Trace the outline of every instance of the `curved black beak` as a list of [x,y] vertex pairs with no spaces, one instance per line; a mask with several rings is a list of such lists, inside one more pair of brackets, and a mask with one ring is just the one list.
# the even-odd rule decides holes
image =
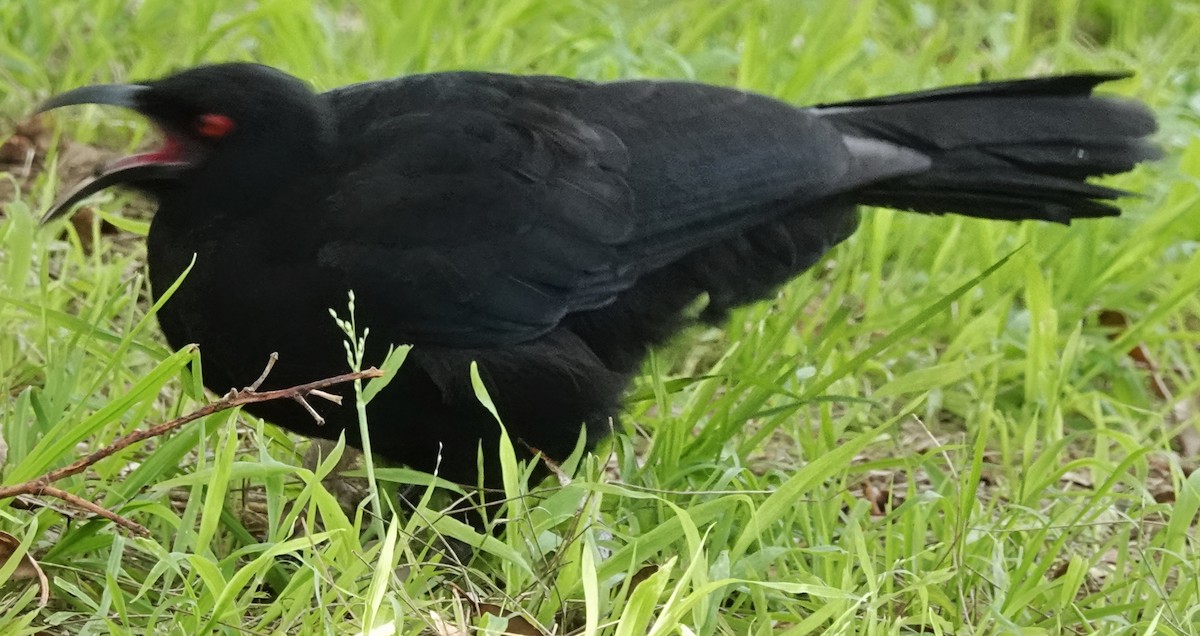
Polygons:
[[[40,223],[45,224],[64,215],[78,203],[90,195],[113,185],[133,180],[168,177],[178,171],[180,164],[167,162],[154,163],[131,161],[137,157],[116,162],[96,178],[82,182],[60,198],[41,218]],[[65,106],[88,104],[112,105],[138,110],[140,106],[138,97],[150,86],[135,84],[101,84],[81,87],[52,97],[40,105],[36,112],[40,113]]]
[[99,176],[82,182],[60,197],[40,219],[39,224],[44,225],[61,217],[73,209],[75,205],[94,194],[115,185],[137,180],[152,180],[168,178],[178,173],[187,164],[164,163],[162,164],[139,164],[107,169]]
[[98,104],[119,106],[136,110],[139,106],[137,98],[139,94],[149,89],[149,86],[134,84],[100,84],[77,88],[50,98],[39,106],[35,113],[41,113],[64,106],[87,104]]

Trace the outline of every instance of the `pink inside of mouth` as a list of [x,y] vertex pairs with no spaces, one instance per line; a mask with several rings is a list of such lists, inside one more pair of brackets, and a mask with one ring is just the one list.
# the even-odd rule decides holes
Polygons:
[[184,148],[182,143],[174,136],[167,134],[163,145],[159,150],[131,155],[120,159],[107,166],[106,171],[111,172],[141,165],[172,164],[186,163]]

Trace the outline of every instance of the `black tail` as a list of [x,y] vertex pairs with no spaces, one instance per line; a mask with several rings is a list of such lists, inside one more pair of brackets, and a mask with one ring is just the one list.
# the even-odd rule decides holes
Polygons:
[[847,136],[869,142],[851,145],[852,152],[879,155],[859,158],[864,161],[886,161],[900,147],[928,158],[927,167],[912,173],[863,185],[853,191],[859,203],[935,214],[954,213],[993,219],[1038,219],[1067,223],[1072,219],[1118,215],[1120,210],[1107,202],[1129,193],[1086,182],[1089,177],[1130,171],[1138,162],[1159,158],[1162,152],[1145,138],[1158,128],[1152,112],[1140,102],[1090,94],[1098,84],[1128,76],[1124,74],[1088,74],[977,84],[814,107],[814,111],[830,121]]

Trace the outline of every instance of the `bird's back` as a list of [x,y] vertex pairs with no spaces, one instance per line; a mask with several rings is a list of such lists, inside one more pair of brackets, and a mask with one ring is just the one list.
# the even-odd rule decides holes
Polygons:
[[[387,313],[396,318],[396,335],[445,346],[475,347],[528,341],[555,329],[567,316],[608,308],[651,273],[683,266],[675,277],[703,278],[691,297],[707,288],[740,286],[755,293],[732,294],[742,303],[783,281],[768,272],[769,285],[755,285],[755,257],[723,277],[685,262],[699,250],[710,249],[709,257],[741,249],[747,235],[758,236],[772,268],[782,258],[790,275],[809,262],[813,245],[826,249],[849,233],[845,209],[830,218],[822,208],[778,226],[782,219],[844,187],[852,160],[839,132],[818,117],[779,101],[726,88],[679,82],[636,81],[599,84],[564,79],[462,72],[425,75],[345,87],[325,94],[338,118],[337,209],[325,230],[324,262],[347,273],[347,282],[357,289],[377,283],[389,290]],[[787,234],[797,224],[804,225],[804,239]]]

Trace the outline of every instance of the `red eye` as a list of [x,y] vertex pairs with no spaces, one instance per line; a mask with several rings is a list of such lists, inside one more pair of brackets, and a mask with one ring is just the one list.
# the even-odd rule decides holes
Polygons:
[[212,139],[218,139],[226,135],[235,128],[235,124],[232,119],[224,115],[210,113],[201,115],[198,119],[195,129],[199,135]]

